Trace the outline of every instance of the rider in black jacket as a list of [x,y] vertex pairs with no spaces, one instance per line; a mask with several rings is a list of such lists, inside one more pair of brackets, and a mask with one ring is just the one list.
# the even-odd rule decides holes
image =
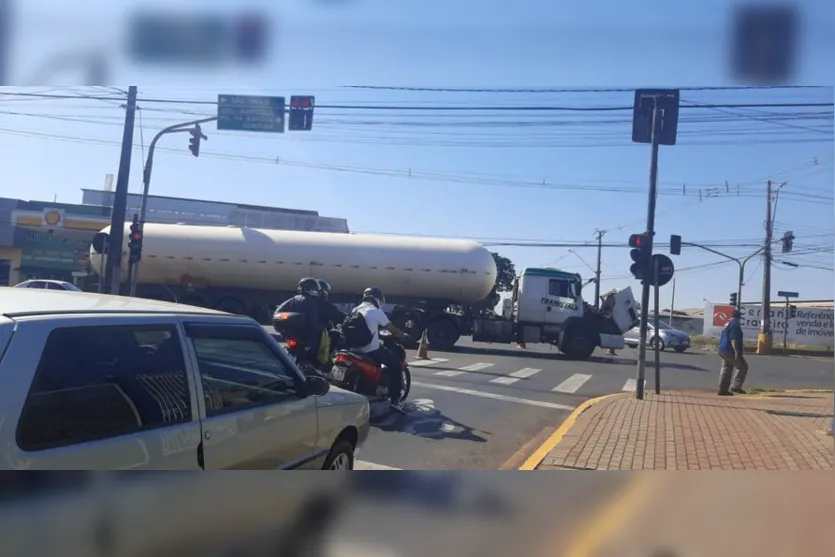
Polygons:
[[284,302],[276,309],[276,313],[288,312],[301,314],[305,316],[305,323],[303,329],[300,333],[303,338],[297,339],[315,354],[318,349],[322,330],[324,326],[320,319],[320,305],[319,300],[321,292],[318,282],[313,278],[302,278],[297,287],[298,294]]

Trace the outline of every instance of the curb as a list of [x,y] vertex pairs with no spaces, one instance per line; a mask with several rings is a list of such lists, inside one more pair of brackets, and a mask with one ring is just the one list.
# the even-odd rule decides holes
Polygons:
[[574,409],[571,413],[551,435],[531,454],[517,470],[535,470],[547,456],[565,436],[573,426],[580,415],[593,406],[601,402],[617,397],[628,396],[628,393],[615,393],[587,400]]

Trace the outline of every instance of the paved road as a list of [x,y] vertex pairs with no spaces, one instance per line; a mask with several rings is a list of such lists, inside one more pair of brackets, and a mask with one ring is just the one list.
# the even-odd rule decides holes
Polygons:
[[[589,398],[625,391],[634,392],[637,350],[625,349],[610,357],[601,351],[588,361],[574,362],[542,346],[525,349],[486,347],[464,342],[453,352],[430,352],[431,362],[412,361],[413,387],[406,416],[392,415],[376,423],[370,438],[360,457],[360,467],[371,468],[380,466],[418,470],[445,469],[497,469],[514,457],[517,465],[537,447],[530,442],[536,437],[543,441],[565,418],[571,410]],[[749,356],[750,369],[746,388],[833,388],[832,359],[816,358]],[[673,388],[715,389],[718,378],[718,356],[698,351],[684,354],[661,353],[662,389]],[[654,368],[647,368],[647,389],[653,388]]]
[[[524,350],[504,345],[476,345],[463,339],[453,352],[430,352],[431,362],[415,362],[415,352],[410,352],[413,387],[406,406],[407,415],[383,413],[381,418],[375,419],[371,435],[359,458],[358,469],[392,468],[416,470],[494,470],[513,464],[520,465],[572,410],[588,399],[612,393],[635,390],[636,349],[623,349],[614,357],[599,351],[588,361],[570,361],[546,346],[532,345]],[[749,355],[750,370],[746,388],[833,388],[832,358],[762,357]],[[662,389],[674,388],[717,389],[718,358],[716,354],[695,351],[681,354],[666,352],[661,354]],[[647,370],[647,389],[653,388],[654,368],[650,365]]]

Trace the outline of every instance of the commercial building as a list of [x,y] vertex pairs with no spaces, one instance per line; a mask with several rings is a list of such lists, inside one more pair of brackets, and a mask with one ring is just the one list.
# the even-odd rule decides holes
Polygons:
[[[73,204],[0,198],[0,285],[13,285],[32,278],[50,278],[87,285],[91,271],[89,267],[89,246],[93,235],[111,223],[113,192],[83,189],[82,204]],[[236,226],[270,229],[349,233],[346,219],[319,216],[319,212],[162,196],[149,196],[146,217],[147,222],[201,225]],[[132,193],[127,200],[126,221],[130,222],[134,214],[139,212],[141,196]]]

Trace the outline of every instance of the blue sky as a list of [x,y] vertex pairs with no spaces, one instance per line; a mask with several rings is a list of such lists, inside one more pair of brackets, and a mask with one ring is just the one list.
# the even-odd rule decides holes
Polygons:
[[[320,109],[312,132],[277,135],[218,132],[209,124],[201,158],[190,157],[185,136],[164,137],[155,162],[152,193],[317,210],[323,215],[346,217],[353,231],[467,237],[496,241],[591,242],[596,228],[609,230],[603,242],[624,245],[629,234],[644,229],[650,147],[630,144],[629,113],[409,112]],[[140,86],[140,98],[178,100],[184,103],[141,102],[130,190],[141,191],[141,145],[163,126],[214,113],[208,104],[220,93],[279,95],[315,94],[319,105],[596,106],[629,106],[631,92],[542,93],[402,91],[342,88],[347,85],[504,89],[655,85],[690,86],[727,83],[721,64],[725,51],[717,2],[675,10],[653,39],[643,39],[659,22],[640,16],[640,1],[629,14],[612,12],[613,2],[583,3],[583,9],[551,10],[547,2],[528,2],[522,19],[509,21],[506,3],[463,0],[450,5],[434,2],[401,5],[397,11],[378,2],[355,2],[349,10],[281,7],[281,34],[268,64],[244,71],[207,74],[159,71],[120,65],[110,82]],[[777,233],[794,229],[798,254],[787,258],[801,268],[774,267],[773,289],[796,290],[805,298],[833,298],[833,273],[803,266],[833,267],[833,146],[830,108],[797,108],[796,112],[829,111],[828,121],[761,121],[779,109],[683,109],[678,146],[661,148],[657,230],[662,241],[674,232],[688,240],[726,244],[729,254],[744,257],[763,236],[766,179],[785,182],[777,207]],[[81,187],[100,188],[106,174],[117,172],[123,113],[116,101],[6,98],[0,107],[0,144],[6,163],[5,196],[78,202]],[[703,306],[703,299],[724,301],[736,285],[735,265],[711,265],[718,257],[690,249],[679,256],[675,306]],[[816,90],[682,91],[682,101],[693,104],[833,102],[832,88]],[[595,250],[555,248],[495,247],[520,267],[550,264],[588,274]],[[631,286],[628,249],[603,249],[603,290]],[[797,80],[811,84],[828,82],[815,52],[832,41],[811,26]],[[747,267],[744,299],[760,298],[762,269],[758,257]],[[81,87],[68,89],[40,87],[37,92],[102,95],[111,91]],[[672,288],[662,289],[662,305],[668,307]],[[830,130],[829,135],[796,126]]]

